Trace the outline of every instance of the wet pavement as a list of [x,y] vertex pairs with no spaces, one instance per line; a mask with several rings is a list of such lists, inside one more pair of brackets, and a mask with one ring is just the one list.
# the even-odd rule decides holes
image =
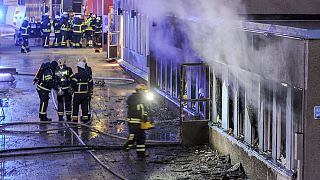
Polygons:
[[[36,124],[4,125],[5,123],[22,122],[39,122],[38,115],[39,100],[35,87],[32,83],[33,77],[42,62],[46,62],[63,57],[67,60],[67,64],[75,71],[78,58],[83,57],[88,57],[88,65],[92,67],[94,77],[102,77],[107,80],[95,80],[96,84],[92,101],[92,105],[94,117],[91,125],[94,129],[82,127],[73,129],[87,145],[99,146],[122,146],[128,134],[126,123],[126,97],[133,92],[136,83],[129,81],[116,81],[111,78],[131,78],[116,62],[106,62],[106,53],[96,53],[91,49],[44,49],[40,47],[31,47],[32,52],[28,54],[20,54],[20,47],[15,47],[10,40],[0,43],[0,66],[15,67],[18,73],[15,77],[15,82],[7,89],[0,90],[0,98],[3,102],[4,117],[2,115],[0,106],[0,150],[33,147],[60,146],[72,146],[81,144],[65,125],[59,124],[50,124],[42,125]],[[234,179],[229,175],[236,172],[228,172],[232,166],[225,156],[220,155],[206,146],[198,147],[166,146],[162,147],[151,147],[147,149],[151,155],[144,160],[137,159],[134,149],[128,153],[121,150],[98,150],[92,151],[101,162],[128,179]],[[78,151],[34,155],[3,157],[0,152],[0,179],[119,179],[100,165],[86,150]],[[147,131],[147,140],[178,142],[180,129],[178,115],[166,108],[165,103],[157,99],[151,104],[150,116],[156,125],[154,129]],[[52,97],[48,109],[48,115],[55,123],[58,119]],[[27,153],[39,151],[23,151]],[[46,132],[49,128],[54,130]]]

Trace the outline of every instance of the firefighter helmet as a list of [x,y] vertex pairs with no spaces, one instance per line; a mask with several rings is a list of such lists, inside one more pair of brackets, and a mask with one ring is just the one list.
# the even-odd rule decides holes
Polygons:
[[60,66],[64,66],[66,62],[65,59],[61,58],[58,60],[58,65]]
[[87,58],[86,57],[82,57],[78,59],[78,62],[82,62],[87,63]]
[[149,89],[148,88],[145,84],[138,84],[135,89],[138,91],[139,90],[145,91]]
[[83,69],[85,69],[85,63],[81,61],[77,63],[77,67],[79,67]]

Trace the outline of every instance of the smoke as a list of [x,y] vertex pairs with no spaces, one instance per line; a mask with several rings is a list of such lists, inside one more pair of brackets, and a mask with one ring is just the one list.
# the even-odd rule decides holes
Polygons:
[[[243,18],[238,14],[246,12],[240,0],[233,1],[223,0],[153,0],[151,1],[144,1],[138,10],[148,15],[149,19],[153,22],[153,31],[151,45],[152,48],[158,56],[165,57],[179,61],[187,61],[197,57],[207,61],[208,64],[213,65],[213,61],[217,61],[238,67],[248,59],[246,51],[247,43],[246,37],[243,31],[238,31],[241,26],[241,21]],[[179,36],[183,36],[188,38],[179,38]]]

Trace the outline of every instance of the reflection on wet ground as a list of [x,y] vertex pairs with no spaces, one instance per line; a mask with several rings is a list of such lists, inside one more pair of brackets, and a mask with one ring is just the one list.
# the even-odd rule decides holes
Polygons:
[[[0,97],[4,99],[8,98],[8,106],[3,108],[6,116],[2,123],[21,122],[39,122],[38,115],[39,100],[38,95],[32,82],[33,77],[41,63],[61,57],[61,53],[67,59],[67,63],[76,71],[76,64],[79,57],[86,56],[88,59],[88,63],[92,68],[95,77],[120,78],[130,78],[115,62],[107,64],[104,59],[104,55],[91,53],[87,51],[69,50],[53,50],[51,53],[43,52],[41,48],[31,51],[35,54],[24,55],[14,53],[12,49],[8,49],[0,58],[0,66],[16,67],[19,74],[14,76],[16,80],[15,86],[12,86],[0,93]],[[97,179],[109,179],[113,176],[105,170],[86,153],[80,152],[72,152],[53,155],[40,155],[10,158],[0,158],[0,165],[3,165],[1,176],[7,178],[26,179],[26,174],[32,174],[29,178],[38,177],[35,179],[45,179],[44,177],[56,178]],[[127,127],[125,123],[126,117],[126,99],[128,94],[132,93],[136,84],[131,81],[105,80],[104,87],[96,85],[92,102],[92,106],[94,110],[94,119],[92,126],[100,131],[124,137],[127,137]],[[28,147],[54,146],[61,145],[79,145],[80,143],[72,133],[62,125],[50,124],[44,125],[19,125],[0,127],[1,132],[4,130],[16,133],[0,133],[1,150]],[[87,145],[122,145],[125,140],[112,137],[95,132],[88,128],[78,128],[74,127],[74,129],[80,136]],[[160,125],[154,129],[148,132],[148,138],[162,140],[171,138],[164,135],[161,136],[157,134],[158,129],[166,130]],[[53,118],[53,121],[57,121],[57,115],[52,100],[49,100],[48,117]],[[42,130],[56,129],[48,132]],[[50,168],[41,168],[43,165]],[[152,106],[156,109],[160,106]],[[154,119],[157,124],[157,118],[152,118]],[[176,137],[170,139],[175,141]],[[178,132],[178,129],[172,131]],[[83,166],[87,168],[78,168]],[[115,169],[121,169],[121,166]]]
[[[88,65],[92,67],[94,77],[120,78],[131,78],[115,62],[107,63],[105,59],[106,55],[102,53],[98,54],[91,49],[53,49],[31,48],[32,54],[19,54],[19,47],[1,46],[0,66],[16,67],[18,74],[14,76],[16,80],[15,86],[2,88],[6,91],[0,91],[0,99],[4,99],[6,105],[3,108],[5,116],[0,127],[0,146],[1,150],[27,147],[60,146],[81,145],[73,133],[63,124],[29,124],[4,126],[3,123],[24,122],[39,122],[38,116],[39,100],[38,95],[32,82],[34,76],[41,63],[57,59],[61,57],[66,58],[68,64],[76,72],[76,65],[78,58],[84,56],[88,58]],[[218,154],[207,148],[201,154],[197,153],[205,147],[188,148],[177,146],[171,147],[159,147],[147,148],[151,155],[145,160],[138,160],[133,149],[129,154],[121,150],[113,151],[107,150],[94,152],[102,162],[129,179],[177,179],[185,177],[192,179],[206,179],[209,171],[225,170],[230,167],[230,163],[223,162],[224,166],[215,170],[210,170],[211,166],[206,167],[205,162],[199,162],[199,157],[212,158],[214,163],[220,158]],[[104,169],[91,157],[87,151],[78,151],[27,156],[2,157],[0,152],[0,179],[118,179]],[[104,80],[103,86],[97,82],[95,87],[92,102],[92,107],[94,111],[94,119],[92,123],[92,127],[105,133],[127,138],[128,132],[126,121],[126,98],[134,89],[136,84],[129,81],[120,81]],[[165,107],[165,103],[157,99],[150,106],[150,117],[155,123],[155,128],[147,132],[147,139],[170,141],[179,141],[179,125],[178,116]],[[87,127],[78,128],[71,125],[74,132],[78,133],[86,145],[121,145],[125,142],[125,138],[119,138],[99,133]],[[53,118],[53,122],[58,122],[58,116],[51,98],[48,109],[48,117]],[[200,164],[204,174],[199,173]],[[46,132],[49,128],[51,131]]]

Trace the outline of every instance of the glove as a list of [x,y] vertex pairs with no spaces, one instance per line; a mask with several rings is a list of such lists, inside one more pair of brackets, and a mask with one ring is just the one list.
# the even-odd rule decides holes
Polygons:
[[60,87],[57,92],[57,95],[62,96],[64,93]]
[[33,85],[37,84],[38,80],[39,79],[33,79]]

